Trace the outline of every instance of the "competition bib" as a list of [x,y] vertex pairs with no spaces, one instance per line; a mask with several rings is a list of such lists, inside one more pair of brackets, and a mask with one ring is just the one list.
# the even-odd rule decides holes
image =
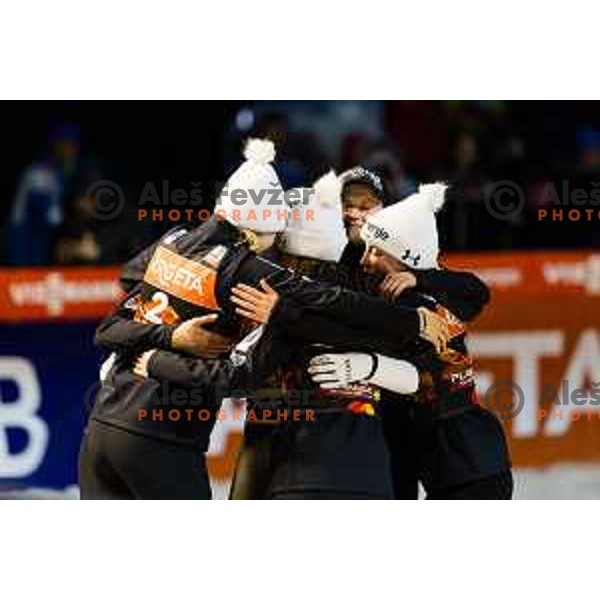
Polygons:
[[226,251],[224,247],[217,247],[210,252],[199,262],[184,257],[160,245],[155,251],[144,275],[144,281],[150,285],[172,296],[197,306],[213,310],[219,308],[215,294],[217,278],[216,266]]

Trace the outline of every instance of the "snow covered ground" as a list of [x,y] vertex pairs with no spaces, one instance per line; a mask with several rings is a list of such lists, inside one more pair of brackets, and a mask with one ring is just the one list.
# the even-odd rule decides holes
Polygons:
[[568,464],[563,464],[545,469],[523,469],[515,471],[515,499],[600,499],[600,466],[594,465],[587,466]]

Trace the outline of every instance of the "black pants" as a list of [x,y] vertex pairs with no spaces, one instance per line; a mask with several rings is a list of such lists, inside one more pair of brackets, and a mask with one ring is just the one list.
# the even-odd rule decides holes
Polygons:
[[508,499],[512,498],[513,484],[510,459],[505,434],[497,418],[487,411],[475,406],[451,416],[440,418],[426,406],[411,404],[407,402],[388,402],[381,407],[383,425],[390,453],[395,499],[418,499],[418,483],[423,485],[428,499]]
[[79,457],[79,481],[82,499],[211,499],[211,491],[204,454],[197,450],[178,446],[136,434],[105,424],[91,420],[83,440]]
[[469,483],[442,490],[438,490],[431,492],[427,495],[427,500],[512,500],[514,483],[513,485],[512,471],[508,470],[503,473],[490,477],[479,479]]
[[243,446],[240,453],[230,498],[238,499],[393,499],[393,494],[389,456],[379,420],[369,416],[342,413],[329,415],[317,415],[314,422],[270,426],[247,424]]

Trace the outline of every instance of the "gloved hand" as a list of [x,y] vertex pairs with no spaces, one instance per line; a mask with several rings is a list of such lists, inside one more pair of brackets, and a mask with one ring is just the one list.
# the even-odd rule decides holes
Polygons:
[[371,354],[350,352],[349,353],[329,354],[320,355],[313,357],[309,363],[308,372],[315,383],[326,389],[346,387],[355,382],[366,379],[373,375],[373,371],[375,364],[375,360]]
[[447,343],[450,338],[450,334],[448,322],[442,317],[430,310],[422,307],[417,309],[420,319],[420,337],[428,341],[433,344],[438,355],[446,350]]
[[416,368],[411,362],[378,354],[354,353],[340,353],[338,354],[326,354],[315,356],[309,363],[308,372],[314,382],[319,384],[323,388],[338,388],[347,387],[351,384],[358,381],[366,381],[370,384],[386,389],[401,395],[412,394],[418,390],[420,378]]

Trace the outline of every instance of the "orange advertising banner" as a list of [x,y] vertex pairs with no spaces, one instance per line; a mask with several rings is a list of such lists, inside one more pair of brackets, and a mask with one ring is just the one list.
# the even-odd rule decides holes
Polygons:
[[514,464],[521,467],[537,467],[563,462],[600,461],[600,298],[600,255],[588,252],[451,255],[444,263],[451,268],[473,270],[492,288],[492,300],[480,318],[471,326],[470,347],[476,359],[479,393],[483,404],[504,418],[510,438]]
[[120,269],[109,267],[98,268],[0,269],[0,322],[15,322],[95,319],[101,318],[111,311],[121,295],[118,279]]
[[476,272],[490,287],[494,295],[510,293],[527,296],[538,294],[578,294],[583,293],[591,296],[600,295],[600,251],[596,253],[582,251],[578,252],[541,252],[507,252],[451,254],[442,258],[442,264],[449,268]]

